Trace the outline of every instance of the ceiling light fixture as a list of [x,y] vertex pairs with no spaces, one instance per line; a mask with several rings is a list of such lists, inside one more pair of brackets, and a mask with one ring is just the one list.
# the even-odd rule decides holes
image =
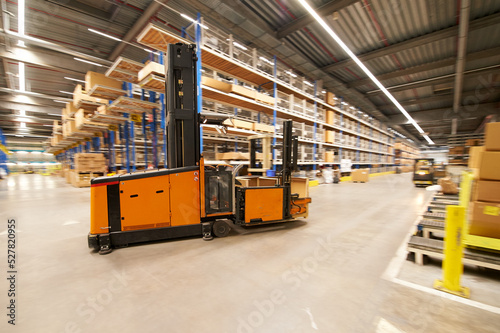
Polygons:
[[297,75],[290,71],[285,71],[285,73],[295,78],[296,76],[297,78]]
[[260,55],[259,59],[271,65],[273,65],[275,64],[271,61],[261,56]]
[[313,84],[309,82],[304,80],[303,82],[307,85],[311,87],[315,86]]
[[322,90],[321,93],[324,94],[326,93],[326,90]]
[[[197,20],[194,19],[185,14],[180,14],[182,17],[193,23],[198,24]],[[200,26],[205,29],[208,29],[208,26],[205,25],[200,23]]]
[[247,50],[249,49],[245,46],[237,42],[233,42],[233,45],[241,49],[246,51]]
[[[26,35],[25,34],[25,0],[18,0],[18,18],[17,16],[18,22],[18,34],[22,36]],[[25,44],[23,40],[18,40],[17,46],[25,47]]]
[[26,111],[24,110],[19,110],[19,115],[22,116],[26,116]]
[[75,57],[74,56],[74,60],[76,60],[82,62],[88,63],[99,67],[104,67],[102,66],[104,65],[100,64],[94,62],[79,58]]
[[67,104],[68,102],[60,100],[52,100],[55,102]]
[[21,122],[20,124],[20,128],[26,128],[26,123],[25,122]]
[[417,130],[429,143],[429,144],[433,144],[432,140],[426,135],[422,129],[410,115],[392,95],[378,80],[349,48],[338,36],[332,29],[315,11],[305,0],[298,0],[302,5],[316,20],[325,30],[337,43],[351,58],[365,73],[391,101],[399,110],[411,123]]
[[60,91],[58,92],[72,95],[74,94],[71,92],[64,91]]
[[85,83],[85,82],[84,80],[76,79],[77,78],[64,77],[64,79],[65,79],[77,82]]
[[48,113],[48,115],[55,116],[61,116],[61,114],[56,114]]
[[106,37],[120,42],[122,41],[121,39],[104,33],[94,29],[88,28],[88,30],[92,32]]

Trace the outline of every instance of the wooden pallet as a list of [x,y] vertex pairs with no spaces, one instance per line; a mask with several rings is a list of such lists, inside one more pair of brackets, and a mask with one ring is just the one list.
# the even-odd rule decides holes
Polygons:
[[100,85],[94,85],[87,94],[93,97],[106,99],[111,100],[115,99],[121,96],[125,96],[126,95],[126,91],[122,89],[113,88]]
[[144,64],[137,62],[133,60],[124,58],[122,57],[118,57],[110,68],[106,71],[105,75],[111,78],[118,79],[116,80],[128,82],[136,84],[138,83],[138,73],[144,66]]
[[105,104],[97,102],[81,99],[76,102],[75,107],[78,109],[92,110],[95,110],[100,106]]
[[161,93],[165,93],[165,77],[157,75],[154,73],[150,73],[147,77],[142,80],[139,84],[143,89],[148,90],[149,90]]
[[[429,256],[443,259],[444,257],[443,251],[444,247],[444,241],[420,237],[416,236],[412,236],[408,244],[407,248],[409,252],[415,253],[415,263],[423,266],[424,260],[424,256]],[[500,270],[500,254],[497,254],[490,252],[468,249],[464,249],[464,256],[462,260],[464,264],[476,265],[477,266]]]
[[96,122],[108,125],[113,124],[121,124],[127,121],[129,119],[119,115],[111,115],[96,113],[89,118],[92,122]]
[[145,112],[147,113],[151,113],[153,109],[160,109],[160,104],[127,97],[123,96],[119,96],[109,107],[109,110],[115,112],[137,114],[141,114]]

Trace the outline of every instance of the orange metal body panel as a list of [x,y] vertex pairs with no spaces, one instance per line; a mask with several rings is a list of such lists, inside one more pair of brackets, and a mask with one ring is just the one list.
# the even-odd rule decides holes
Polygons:
[[171,191],[170,197],[171,209],[171,225],[173,226],[186,225],[200,223],[200,173],[198,169],[197,171],[192,171],[180,173],[174,173],[170,175]]
[[307,218],[308,214],[308,205],[311,201],[311,198],[300,198],[292,201],[290,213],[291,213],[293,217],[302,217]]
[[262,219],[262,221],[271,221],[283,219],[283,188],[248,188],[245,192],[245,222],[248,223],[253,219]]
[[170,214],[169,203],[170,205],[169,181],[170,175],[166,175],[157,177],[120,181],[120,205],[122,220],[122,231],[145,229],[159,227],[166,227],[170,226]]
[[96,187],[91,187],[91,221],[90,234],[100,234],[109,232],[108,227],[108,218],[107,195],[107,186],[100,186]]

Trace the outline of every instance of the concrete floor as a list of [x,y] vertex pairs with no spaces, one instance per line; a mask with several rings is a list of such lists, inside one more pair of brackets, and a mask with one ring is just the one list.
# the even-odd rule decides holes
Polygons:
[[[413,187],[408,174],[377,177],[365,184],[323,185],[309,189],[313,201],[307,222],[301,221],[273,227],[233,231],[229,237],[207,242],[197,239],[163,242],[119,249],[106,256],[101,256],[88,250],[86,236],[89,229],[89,188],[77,189],[66,184],[62,178],[36,175],[16,175],[0,182],[0,267],[6,271],[6,218],[16,218],[18,230],[18,313],[16,328],[7,325],[5,315],[1,315],[0,332],[324,332],[499,332],[500,315],[383,279],[383,275],[432,193]],[[0,281],[1,308],[5,309],[7,282],[4,277]],[[427,271],[416,268],[420,280]],[[412,273],[405,268],[401,274],[411,278]],[[428,280],[430,286],[435,277],[430,273]],[[498,290],[499,283],[487,285]]]

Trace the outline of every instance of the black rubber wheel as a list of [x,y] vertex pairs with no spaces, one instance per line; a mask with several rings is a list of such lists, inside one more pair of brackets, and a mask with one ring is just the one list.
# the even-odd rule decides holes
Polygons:
[[226,222],[222,221],[216,221],[213,225],[213,234],[218,237],[225,237],[229,234],[230,228],[230,227]]

